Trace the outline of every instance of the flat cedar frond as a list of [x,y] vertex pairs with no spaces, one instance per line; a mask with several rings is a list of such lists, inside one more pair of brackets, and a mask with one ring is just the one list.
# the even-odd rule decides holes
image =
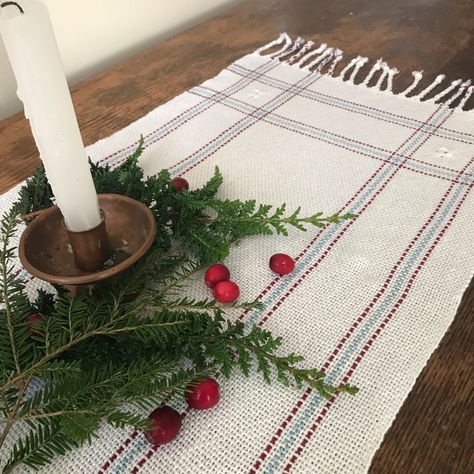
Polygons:
[[[303,218],[300,208],[288,213],[284,204],[276,207],[251,200],[218,199],[217,194],[224,179],[219,168],[203,187],[178,193],[167,170],[146,178],[138,162],[144,150],[143,136],[134,152],[123,164],[114,168],[89,163],[97,192],[125,194],[148,205],[156,218],[157,237],[150,251],[125,274],[109,285],[98,287],[92,295],[71,297],[59,287],[56,295],[39,292],[36,301],[30,302],[12,263],[17,251],[11,243],[17,231],[19,213],[27,213],[51,206],[54,199],[43,169],[39,169],[20,191],[19,200],[3,219],[0,229],[0,409],[4,418],[0,431],[0,450],[16,423],[23,422],[29,426],[29,432],[15,444],[8,459],[3,455],[3,472],[10,472],[21,463],[36,469],[96,436],[101,420],[121,428],[127,425],[146,430],[150,423],[143,414],[176,397],[183,397],[190,384],[216,373],[229,377],[235,368],[249,376],[253,370],[259,372],[268,383],[276,379],[285,385],[306,385],[328,398],[339,392],[355,393],[356,389],[349,386],[331,387],[325,383],[325,374],[313,368],[301,368],[303,358],[296,354],[280,355],[282,339],[257,327],[246,330],[244,324],[227,320],[224,311],[234,308],[249,310],[262,307],[258,301],[235,303],[224,308],[213,300],[188,298],[182,291],[207,264],[222,261],[228,256],[232,243],[250,235],[287,234],[290,227],[305,231],[309,226],[322,227],[355,217],[349,214],[324,216],[320,212]],[[33,332],[25,320],[31,312],[41,313],[43,319],[35,322]],[[125,406],[135,407],[132,413]]]
[[0,311],[0,366],[4,374],[9,373],[21,374],[22,370],[31,366],[35,360],[36,355],[30,348],[28,343],[30,336],[26,322],[26,318],[30,311],[30,304],[24,290],[22,281],[18,277],[12,262],[15,250],[11,245],[11,241],[16,232],[19,221],[16,211],[12,210],[3,218],[0,230],[0,300],[2,304]]

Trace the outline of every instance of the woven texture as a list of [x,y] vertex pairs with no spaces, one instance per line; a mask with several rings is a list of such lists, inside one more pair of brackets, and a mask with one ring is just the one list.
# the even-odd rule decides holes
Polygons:
[[[378,60],[373,67],[362,57],[353,58],[339,77],[332,77],[333,68],[342,58],[341,51],[281,35],[276,42],[237,61],[214,78],[163,105],[120,132],[88,148],[92,160],[117,165],[136,147],[140,133],[144,135],[146,148],[141,163],[148,175],[168,167],[173,175],[184,175],[194,188],[203,184],[218,165],[226,179],[220,196],[279,204],[286,202],[290,210],[301,205],[304,212],[353,212],[359,217],[355,220],[304,233],[291,232],[290,237],[250,238],[234,249],[227,263],[241,288],[241,300],[261,299],[265,309],[231,316],[259,325],[285,338],[284,350],[304,354],[308,366],[323,367],[331,383],[349,382],[361,388],[357,397],[341,396],[328,402],[310,390],[287,389],[276,384],[268,386],[256,375],[246,379],[238,375],[222,383],[222,402],[209,412],[187,412],[179,438],[169,445],[151,449],[142,434],[103,427],[98,438],[45,468],[44,473],[154,473],[179,474],[198,472],[218,474],[251,473],[366,473],[374,454],[417,377],[451,323],[474,269],[474,155],[473,112],[464,110],[473,86],[459,82],[440,92],[440,80],[428,91],[417,92],[417,74],[409,97],[391,94],[392,81],[397,71]],[[268,258],[279,251],[296,256],[297,264],[293,274],[275,278],[268,268]],[[199,275],[190,291],[195,296],[209,296]],[[17,189],[0,197],[2,211],[15,199]],[[34,280],[29,283],[33,292],[41,283]],[[433,95],[435,100],[418,100],[425,95]]]

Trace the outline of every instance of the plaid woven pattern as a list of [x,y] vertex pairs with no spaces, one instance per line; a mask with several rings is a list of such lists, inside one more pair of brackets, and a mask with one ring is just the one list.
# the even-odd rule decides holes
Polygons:
[[[185,411],[182,433],[169,445],[152,449],[141,433],[103,427],[98,438],[44,469],[47,473],[154,473],[179,474],[198,472],[221,474],[248,473],[366,473],[373,455],[426,362],[450,324],[474,269],[474,153],[473,112],[464,110],[473,91],[469,82],[457,81],[443,89],[441,79],[418,93],[419,72],[414,74],[414,84],[403,95],[390,92],[397,71],[379,60],[372,67],[363,56],[351,60],[337,78],[331,74],[342,57],[342,51],[283,35],[266,47],[237,61],[214,78],[176,98],[116,134],[88,148],[93,161],[118,165],[131,153],[143,133],[146,149],[141,163],[148,175],[168,167],[173,175],[186,176],[192,187],[204,184],[217,164],[226,178],[221,197],[254,199],[275,204],[286,202],[290,209],[302,205],[303,211],[350,212],[359,215],[356,220],[305,233],[291,233],[290,237],[250,238],[235,248],[227,263],[240,286],[242,300],[260,299],[264,309],[231,315],[249,324],[258,324],[285,338],[284,350],[304,354],[308,366],[322,367],[333,384],[349,382],[361,388],[357,397],[343,396],[326,401],[309,389],[300,390],[265,384],[257,375],[246,379],[239,375],[221,383],[223,395],[219,406],[207,412]],[[275,277],[268,268],[268,258],[279,251],[296,257],[296,271],[284,277]],[[188,291],[193,297],[209,296],[199,275]],[[5,210],[16,197],[16,188],[0,198],[1,209]],[[30,280],[32,293],[43,283]]]

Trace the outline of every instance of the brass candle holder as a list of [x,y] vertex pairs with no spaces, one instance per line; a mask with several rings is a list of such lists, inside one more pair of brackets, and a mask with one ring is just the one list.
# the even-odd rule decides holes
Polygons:
[[144,255],[153,243],[156,233],[156,223],[152,212],[147,206],[140,202],[125,196],[113,194],[103,194],[98,196],[103,219],[100,225],[93,229],[83,232],[71,232],[66,229],[61,212],[56,205],[39,213],[23,232],[19,245],[19,255],[24,268],[35,277],[68,288],[73,294],[91,289],[98,283],[109,280],[128,268]]

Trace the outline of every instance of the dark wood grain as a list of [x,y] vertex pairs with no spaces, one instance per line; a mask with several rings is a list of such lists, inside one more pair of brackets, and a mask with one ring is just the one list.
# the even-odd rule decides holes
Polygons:
[[[194,28],[156,45],[73,87],[73,98],[85,143],[90,144],[117,131],[181,92],[213,76],[232,61],[270,41],[283,31],[317,41],[325,42],[343,49],[347,59],[358,54],[367,55],[374,59],[383,56],[386,61],[400,70],[394,89],[399,91],[410,83],[412,70],[425,70],[425,84],[441,71],[451,79],[474,77],[474,2],[470,0],[250,0]],[[453,324],[422,373],[388,433],[371,466],[371,473],[471,473],[474,465],[474,364],[472,351],[474,346],[474,288],[472,284],[466,294]],[[0,162],[1,168],[0,193],[30,175],[39,162],[37,152],[28,125],[22,115],[18,114],[0,123]]]

